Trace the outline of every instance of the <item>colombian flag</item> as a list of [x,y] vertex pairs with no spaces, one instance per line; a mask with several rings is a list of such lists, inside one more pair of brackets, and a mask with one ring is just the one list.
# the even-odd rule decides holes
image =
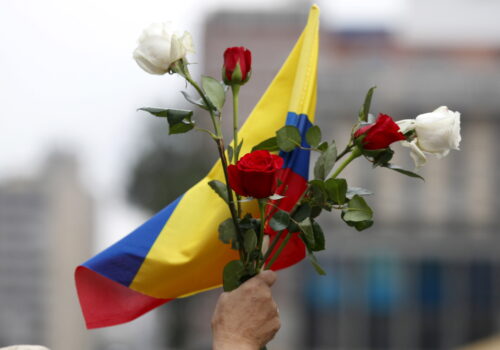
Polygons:
[[[219,241],[217,230],[219,224],[230,216],[227,206],[209,187],[208,182],[214,179],[224,181],[221,164],[219,160],[205,178],[130,234],[107,249],[76,268],[75,275],[77,292],[87,327],[94,328],[110,326],[130,321],[152,309],[173,299],[187,296],[218,287],[222,282],[222,269],[228,261],[238,259],[238,253]],[[242,127],[239,134],[244,141],[241,155],[250,152],[252,147],[271,137],[285,124],[297,126],[304,137],[314,118],[316,99],[316,88],[319,33],[319,9],[314,5],[310,11],[308,22],[304,30],[283,66]],[[285,210],[290,210],[306,188],[309,169],[309,151],[297,149],[291,152],[279,154],[284,158],[283,185],[287,188],[286,197],[281,200],[280,207]],[[275,263],[273,269],[284,268],[302,260],[306,249],[298,237],[292,237],[287,246]],[[247,204],[244,209],[253,213],[257,212],[254,203]]]

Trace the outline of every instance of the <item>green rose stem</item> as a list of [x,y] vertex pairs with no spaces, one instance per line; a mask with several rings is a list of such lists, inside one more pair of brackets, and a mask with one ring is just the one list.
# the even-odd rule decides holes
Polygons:
[[[239,159],[239,150],[238,133],[239,119],[238,115],[239,111],[239,95],[240,85],[236,84],[232,84],[231,88],[233,100],[233,163],[236,164]],[[241,199],[239,195],[235,193],[237,202],[237,209],[238,217],[241,217],[241,211],[242,213],[240,200]]]
[[[268,248],[263,258],[262,266],[264,265],[266,260],[269,258],[278,242],[283,234],[284,230],[278,232]],[[269,269],[272,264],[279,256],[284,247],[287,243],[290,238],[285,238],[270,262],[265,269]],[[290,217],[294,214],[296,210],[299,206],[303,198],[307,192],[307,188],[299,198],[290,212]],[[278,211],[281,208],[270,203],[270,205],[274,206]]]
[[233,101],[233,136],[234,140],[233,145],[234,146],[233,159],[235,165],[239,158],[238,141],[238,132],[239,120],[238,116],[239,102],[239,95],[240,85],[237,84],[231,85],[231,86]]
[[[260,198],[262,199],[258,199],[258,202],[260,214],[260,231],[258,236],[257,247],[257,251],[260,252],[262,251],[262,247],[264,235],[265,217],[265,208],[268,200],[265,198]],[[257,260],[257,266],[256,266],[260,271],[261,264],[263,264],[264,263],[259,261],[260,259]]]
[[352,145],[348,145],[336,158],[336,161],[340,160],[343,156],[350,152],[353,146]]
[[228,204],[233,222],[235,226],[239,245],[239,253],[242,261],[246,261],[246,254],[244,248],[244,240],[238,224],[238,214],[235,205],[232,189],[230,188],[227,170],[228,164],[225,153],[225,150],[222,133],[220,125],[220,118],[217,118],[215,114],[213,105],[199,86],[192,78],[185,65],[181,63],[179,65],[181,70],[180,74],[194,87],[208,108],[214,127],[216,137],[213,138],[217,145],[220,159],[222,164],[228,196]]
[[244,240],[238,224],[238,215],[237,211],[235,207],[234,199],[232,190],[229,184],[228,175],[227,169],[228,165],[225,153],[225,149],[222,138],[217,138],[216,142],[218,146],[219,155],[221,160],[225,179],[226,183],[226,187],[228,195],[229,207],[234,224],[236,229],[239,245],[239,250],[240,256],[242,261],[247,261],[245,252],[244,247]]
[[[276,252],[272,257],[268,264],[266,265],[265,270],[269,270],[272,266],[281,253],[284,248],[290,239],[293,233],[289,232],[287,234],[278,248]],[[278,238],[274,240],[277,241],[279,237],[276,237]],[[282,230],[280,233],[281,236],[281,232],[284,232]]]
[[222,139],[222,134],[221,129],[219,123],[217,123],[216,117],[213,110],[213,106],[212,104],[208,99],[203,91],[195,81],[193,80],[188,71],[184,74],[185,79],[195,88],[203,100],[205,104],[208,108],[214,128],[216,137],[216,139]]
[[352,161],[357,158],[362,154],[360,149],[358,147],[354,147],[348,158],[346,158],[343,162],[336,170],[332,175],[330,178],[334,179],[335,178],[339,175],[342,170]]
[[269,247],[262,260],[263,260],[263,265],[265,262],[269,257],[273,251],[278,242],[282,235],[284,231],[284,230],[280,231],[279,231],[276,236],[271,243]]

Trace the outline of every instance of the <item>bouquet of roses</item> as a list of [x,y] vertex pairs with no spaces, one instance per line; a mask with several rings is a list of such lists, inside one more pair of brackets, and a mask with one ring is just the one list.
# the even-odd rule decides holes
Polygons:
[[[369,89],[351,130],[348,143],[338,151],[335,141],[324,141],[319,125],[311,125],[304,134],[295,126],[287,125],[275,131],[275,136],[255,145],[250,153],[240,154],[244,140],[239,139],[238,131],[239,119],[238,112],[239,90],[250,80],[252,68],[251,51],[243,47],[230,47],[223,53],[222,80],[203,75],[199,84],[191,75],[186,55],[193,51],[191,36],[187,33],[177,35],[166,25],[154,25],[144,32],[133,56],[142,69],[152,74],[179,74],[196,90],[197,96],[193,97],[186,92],[182,92],[187,101],[208,113],[213,126],[212,130],[198,128],[190,110],[147,108],[141,109],[168,121],[169,134],[182,134],[194,130],[207,134],[214,142],[220,158],[225,181],[211,180],[208,185],[225,201],[231,217],[219,224],[218,232],[220,240],[239,252],[239,259],[231,261],[224,267],[223,278],[224,291],[232,290],[263,269],[271,269],[290,240],[299,240],[303,242],[311,262],[318,273],[325,274],[315,257],[314,253],[325,249],[325,237],[317,218],[324,212],[338,211],[343,221],[358,230],[364,230],[373,225],[373,212],[364,197],[373,193],[369,190],[349,186],[347,179],[341,177],[342,172],[354,159],[361,158],[372,163],[373,168],[384,167],[408,176],[422,179],[420,175],[391,163],[394,153],[390,147],[393,142],[400,142],[410,149],[417,168],[425,163],[427,155],[445,156],[451,149],[458,149],[460,138],[460,114],[443,106],[430,113],[422,114],[414,119],[395,121],[387,114],[379,114],[377,118],[370,114],[370,106],[375,87]],[[287,172],[283,167],[285,160],[296,149],[320,153],[313,168],[313,177],[304,188],[297,188],[286,182]],[[228,91],[232,93],[233,115],[233,142],[227,147],[222,133],[222,111]],[[258,205],[258,213],[245,212],[242,203],[255,200]],[[290,195],[295,199],[292,204],[281,205]]]

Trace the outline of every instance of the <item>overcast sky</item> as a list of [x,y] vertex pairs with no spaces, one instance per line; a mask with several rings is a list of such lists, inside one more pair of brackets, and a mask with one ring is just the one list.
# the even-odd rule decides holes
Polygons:
[[[181,1],[151,0],[135,1],[113,0],[2,0],[0,4],[0,104],[0,180],[32,175],[36,172],[50,149],[57,148],[73,150],[80,159],[83,180],[98,202],[123,194],[127,172],[140,144],[144,126],[143,115],[135,111],[160,95],[168,99],[169,92],[181,90],[183,84],[182,80],[149,75],[138,68],[131,57],[141,30],[152,22],[173,21],[177,27],[189,30],[200,48],[199,34],[205,15],[219,7],[270,8],[291,4],[308,7],[311,2],[304,0],[254,0],[250,1],[220,0],[205,1],[185,0]],[[379,23],[391,23],[403,9],[404,0],[319,0],[322,11],[322,21],[346,25],[364,26]],[[99,227],[102,232],[114,231],[112,236],[137,226],[138,217],[127,215],[129,210],[116,199]]]

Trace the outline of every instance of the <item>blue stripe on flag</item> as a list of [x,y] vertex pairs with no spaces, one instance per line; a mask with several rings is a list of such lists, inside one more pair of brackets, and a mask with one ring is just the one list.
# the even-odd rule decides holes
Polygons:
[[171,203],[137,229],[101,253],[90,259],[82,265],[106,277],[123,285],[128,286],[131,284],[149,251],[168,220],[183,196],[181,196]]
[[[280,156],[285,160],[283,168],[290,168],[294,172],[302,176],[306,180],[308,179],[309,171],[309,167],[310,151],[296,148],[293,152],[280,152]],[[307,131],[312,125],[307,116],[308,115],[302,114],[298,115],[292,112],[288,112],[286,123],[286,125],[291,125],[298,128],[302,137],[302,147],[309,148],[310,146],[305,139],[305,135]]]

